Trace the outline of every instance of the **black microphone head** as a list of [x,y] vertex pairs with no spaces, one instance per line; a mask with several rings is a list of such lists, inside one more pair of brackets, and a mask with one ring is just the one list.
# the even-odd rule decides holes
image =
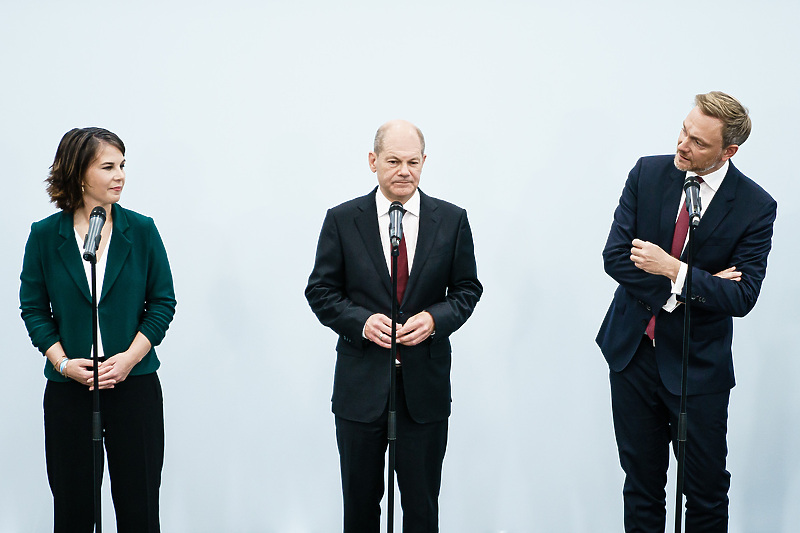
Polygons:
[[684,183],[683,188],[684,192],[685,191],[690,187],[695,187],[699,189],[700,185],[700,183],[697,178],[697,176],[687,176]]
[[85,238],[83,258],[93,263],[96,261],[96,255],[101,237],[101,232],[106,220],[106,212],[103,207],[98,206],[93,208],[90,214],[88,231]]
[[393,248],[399,245],[402,238],[402,221],[405,211],[402,205],[399,201],[396,201],[391,203],[389,210],[389,230],[390,238]]
[[98,217],[102,219],[104,222],[106,219],[106,210],[101,206],[97,206],[91,211],[90,218]]

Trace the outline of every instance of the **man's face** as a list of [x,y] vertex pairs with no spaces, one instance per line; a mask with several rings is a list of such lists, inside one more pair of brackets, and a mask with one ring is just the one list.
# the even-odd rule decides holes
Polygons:
[[677,168],[682,171],[692,171],[701,176],[708,174],[720,168],[738,149],[737,145],[723,147],[722,134],[723,123],[720,119],[703,114],[699,107],[695,107],[684,120],[679,137],[674,163]]
[[422,169],[426,156],[422,154],[420,140],[415,128],[406,124],[402,124],[389,127],[385,133],[381,153],[376,155],[373,151],[369,155],[369,164],[372,171],[376,173],[380,189],[384,196],[391,202],[397,201],[404,203],[413,195],[418,186]]

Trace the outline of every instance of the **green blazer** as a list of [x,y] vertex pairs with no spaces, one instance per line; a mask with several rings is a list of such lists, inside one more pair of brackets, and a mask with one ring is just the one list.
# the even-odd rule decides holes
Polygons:
[[[152,219],[114,204],[112,208],[113,228],[103,285],[98,302],[98,316],[104,352],[109,357],[128,349],[137,333],[142,332],[154,347],[132,370],[130,375],[140,375],[155,372],[160,365],[154,348],[162,341],[173,317],[176,303],[171,272],[163,243]],[[33,224],[26,246],[21,276],[20,301],[21,314],[33,344],[43,354],[59,340],[69,358],[90,358],[92,347],[92,315],[91,294],[73,227],[73,214],[61,211]],[[47,378],[56,381],[68,381],[46,361],[44,374]]]

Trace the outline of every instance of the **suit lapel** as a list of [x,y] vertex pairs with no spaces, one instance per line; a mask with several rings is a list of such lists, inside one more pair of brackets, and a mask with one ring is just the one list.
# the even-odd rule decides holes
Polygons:
[[714,196],[712,203],[708,205],[694,233],[694,247],[696,251],[703,244],[732,209],[740,174],[731,161],[725,177],[719,189]]
[[59,229],[59,234],[64,240],[58,248],[58,251],[64,264],[65,269],[83,294],[87,301],[91,302],[91,294],[84,267],[82,263],[81,251],[77,244],[73,222],[73,215],[62,211]]
[[117,279],[132,247],[132,243],[125,234],[129,227],[129,224],[123,210],[115,204],[112,205],[113,230],[112,237],[107,250],[108,255],[103,285],[99,302],[106,296]]
[[672,245],[672,241],[674,233],[679,204],[681,199],[683,182],[685,178],[685,172],[680,171],[672,165],[667,174],[667,179],[663,180],[664,184],[664,188],[662,194],[663,201],[661,205],[661,211],[659,237],[660,241],[658,244],[669,253]]
[[426,261],[430,254],[440,225],[440,219],[437,213],[438,206],[435,201],[420,191],[420,214],[419,227],[414,259],[404,297],[404,302],[408,299],[421,275],[420,273],[423,269]]
[[391,294],[391,276],[387,266],[385,256],[382,249],[382,244],[377,221],[377,209],[375,201],[375,191],[378,189],[374,189],[372,193],[364,197],[364,201],[357,206],[358,210],[354,220],[355,225],[362,239],[366,253],[373,264],[381,279],[386,290]]

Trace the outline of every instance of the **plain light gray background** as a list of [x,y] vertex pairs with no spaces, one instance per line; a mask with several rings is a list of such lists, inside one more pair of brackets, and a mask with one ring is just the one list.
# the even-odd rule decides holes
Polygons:
[[[793,335],[798,323],[798,188],[795,162],[800,86],[798,67],[800,6],[795,2],[472,2],[295,1],[296,2],[3,2],[0,20],[0,158],[3,196],[0,283],[3,385],[0,389],[0,533],[51,531],[51,500],[45,472],[42,423],[43,359],[30,344],[18,310],[19,269],[30,223],[53,213],[42,184],[62,134],[72,127],[98,125],[120,134],[128,148],[127,182],[121,204],[154,217],[168,249],[179,303],[175,321],[159,351],[165,400],[167,443],[161,501],[164,532],[333,532],[341,529],[341,498],[330,396],[336,336],[318,323],[302,297],[325,209],[368,191],[377,183],[366,162],[375,128],[390,118],[407,118],[422,127],[429,147],[421,189],[465,207],[470,214],[484,296],[471,320],[453,338],[453,408],[441,499],[441,530],[469,533],[622,531],[621,476],[614,443],[605,363],[593,339],[616,285],[602,270],[601,251],[626,174],[640,155],[673,152],[681,123],[698,92],[726,90],[750,107],[755,130],[733,161],[777,198],[779,211],[767,278],[757,307],[745,320],[736,320],[734,349],[738,380],[730,408],[731,532],[796,532],[800,518],[799,363]],[[114,518],[106,482],[105,528],[114,531]]]

